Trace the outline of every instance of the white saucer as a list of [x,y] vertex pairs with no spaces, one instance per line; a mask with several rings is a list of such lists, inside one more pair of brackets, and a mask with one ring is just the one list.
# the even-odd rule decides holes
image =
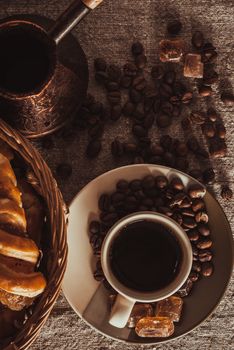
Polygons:
[[181,322],[176,326],[174,335],[169,338],[141,338],[136,335],[134,330],[115,328],[108,323],[110,311],[108,299],[109,292],[98,282],[94,281],[93,274],[96,261],[89,240],[88,226],[91,221],[97,219],[99,214],[98,201],[101,194],[114,191],[116,183],[121,179],[131,180],[140,179],[149,174],[158,175],[164,175],[170,178],[176,176],[180,177],[186,187],[189,183],[199,183],[194,179],[180,171],[162,166],[141,164],[122,167],[108,172],[96,178],[80,191],[71,204],[68,231],[68,262],[63,284],[63,291],[67,300],[76,313],[91,326],[104,335],[114,339],[137,344],[153,344],[167,341],[186,334],[200,324],[214,309],[223,295],[231,275],[233,263],[232,234],[224,213],[216,200],[207,192],[204,198],[210,218],[210,224],[214,246],[214,257],[215,273],[209,278],[204,278],[195,285],[191,295],[184,299],[185,305]]

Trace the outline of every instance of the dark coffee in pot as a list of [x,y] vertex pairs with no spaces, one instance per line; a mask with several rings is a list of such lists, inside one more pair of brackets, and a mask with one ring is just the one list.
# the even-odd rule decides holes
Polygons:
[[35,29],[30,28],[30,31],[27,27],[15,25],[16,26],[10,26],[0,32],[0,89],[7,91],[7,92],[16,94],[23,93],[29,93],[40,87],[44,83],[48,76],[51,68],[51,64],[50,51],[44,35]]

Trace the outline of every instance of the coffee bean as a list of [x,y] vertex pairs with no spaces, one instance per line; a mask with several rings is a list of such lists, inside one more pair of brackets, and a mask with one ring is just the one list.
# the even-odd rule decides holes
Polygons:
[[146,81],[144,77],[142,75],[138,75],[140,76],[136,76],[133,80],[132,83],[132,85],[137,91],[141,91],[145,89],[146,85]]
[[107,69],[108,75],[109,75],[109,79],[114,82],[119,82],[119,81],[121,77],[121,70],[118,66],[114,65],[110,65]]
[[137,124],[136,124],[134,125],[133,126],[132,131],[134,135],[134,136],[138,137],[142,137],[147,136],[147,130],[143,127]]
[[202,264],[202,271],[201,271],[203,276],[206,277],[208,277],[212,275],[213,273],[214,268],[212,263],[210,262],[206,262]]
[[181,100],[181,102],[184,104],[188,104],[192,102],[193,97],[193,93],[191,92],[186,92],[182,95]]
[[211,87],[209,86],[203,85],[199,87],[198,91],[200,96],[203,97],[208,97],[212,95],[213,93],[213,91]]
[[216,132],[217,136],[221,139],[225,139],[226,135],[226,129],[224,125],[220,123],[218,124],[216,124]]
[[154,99],[151,97],[145,97],[144,102],[144,112],[146,113],[150,112],[153,108]]
[[204,114],[196,112],[192,112],[190,115],[190,118],[191,122],[197,125],[201,125],[205,123],[206,119],[206,116]]
[[213,256],[212,255],[211,251],[207,250],[209,249],[203,249],[205,250],[201,250],[198,255],[198,258],[200,262],[206,262],[211,261]]
[[182,96],[174,95],[169,98],[170,103],[174,106],[180,106],[182,102]]
[[172,85],[175,81],[176,77],[176,73],[174,71],[170,70],[171,71],[167,71],[164,75],[163,79],[166,84]]
[[122,112],[122,108],[120,104],[115,104],[117,105],[112,106],[111,111],[111,120],[115,121],[119,120],[119,119],[121,116]]
[[214,168],[208,168],[204,170],[203,173],[203,179],[204,183],[209,184],[207,183],[212,183],[215,179],[215,173],[213,169]]
[[140,205],[139,207],[139,211],[148,211],[148,207],[144,205]]
[[187,117],[186,117],[182,119],[181,124],[183,130],[187,131],[191,129],[192,125],[191,120]]
[[169,102],[163,102],[161,105],[161,111],[164,115],[164,113],[170,116],[172,115],[173,111],[173,105]]
[[132,84],[132,77],[130,77],[125,75],[121,78],[120,83],[120,85],[121,87],[126,89],[130,88],[130,87]]
[[99,140],[93,139],[95,140],[91,140],[88,145],[86,150],[86,154],[88,158],[93,158],[97,157],[101,150],[101,141]]
[[164,200],[162,200],[164,199],[160,197],[156,197],[154,200],[154,206],[159,207],[163,207],[165,204]]
[[128,117],[132,115],[135,110],[135,106],[132,102],[128,101],[127,101],[124,106],[122,111],[124,115]]
[[208,70],[206,68],[204,71],[203,82],[202,80],[203,85],[208,86],[212,85],[218,82],[219,77],[217,72],[212,68]]
[[182,225],[183,221],[182,215],[180,213],[176,212],[174,212],[172,216],[172,219],[176,221],[179,225]]
[[95,80],[100,84],[105,85],[108,81],[109,78],[107,73],[103,71],[97,71],[95,74]]
[[158,65],[157,66],[153,66],[151,71],[151,75],[154,80],[158,80],[163,78],[164,74],[164,70],[163,70],[162,66]]
[[134,42],[132,45],[132,46],[131,50],[133,55],[135,56],[143,54],[144,50],[144,48],[142,44],[142,42],[141,44],[138,40],[138,42]]
[[192,289],[193,285],[193,284],[192,280],[188,278],[181,288],[177,291],[177,294],[182,298],[183,298],[189,295]]
[[116,189],[121,192],[126,193],[128,191],[129,185],[128,181],[124,180],[119,180],[116,185]]
[[174,118],[178,118],[180,116],[181,112],[181,108],[178,106],[173,106],[173,108],[171,116]]
[[62,163],[57,166],[56,171],[57,174],[60,178],[65,180],[66,179],[71,176],[72,172],[72,166],[70,164],[66,163]]
[[147,136],[143,136],[145,137],[139,137],[138,139],[138,143],[141,154],[143,157],[147,155],[149,153],[149,149],[151,144],[151,139]]
[[225,200],[231,200],[233,197],[233,191],[228,186],[224,186],[223,188],[222,186],[221,193],[221,197]]
[[114,206],[120,202],[123,202],[125,198],[125,195],[121,192],[117,192],[119,191],[115,192],[111,195],[111,201],[113,205]]
[[210,143],[209,150],[211,157],[215,159],[217,158],[221,158],[226,156],[227,154],[227,146],[224,140],[220,139],[215,137],[216,138],[211,139]]
[[200,262],[198,261],[194,261],[192,265],[192,271],[199,272],[197,273],[201,272],[202,266]]
[[183,208],[181,211],[181,212],[184,216],[193,217],[195,216],[195,214],[191,208]]
[[159,145],[151,145],[150,150],[150,154],[152,155],[156,155],[160,156],[163,155],[164,151],[164,149]]
[[154,202],[153,199],[149,198],[146,198],[142,200],[142,204],[147,207],[153,207],[154,206]]
[[190,185],[188,189],[188,193],[190,197],[194,199],[195,198],[200,198],[204,196],[206,192],[206,189],[203,187],[197,184],[193,184],[195,185]]
[[94,125],[90,128],[89,129],[88,133],[90,137],[94,139],[96,138],[100,138],[102,135],[104,131],[104,127],[103,124],[99,123],[95,124],[97,125]]
[[94,252],[96,252],[100,251],[102,245],[103,239],[103,237],[98,234],[93,234],[95,235],[91,235],[90,239],[90,243]]
[[192,282],[196,282],[199,278],[199,273],[198,273],[194,271],[193,271],[189,274],[189,278],[190,278]]
[[175,149],[176,154],[179,156],[183,157],[187,155],[188,151],[188,149],[185,143],[181,142],[179,142]]
[[146,129],[150,129],[153,125],[155,120],[155,115],[152,113],[151,113],[147,115],[143,123],[143,125]]
[[194,256],[198,257],[199,253],[199,251],[197,247],[195,246],[197,245],[192,244],[192,248],[193,256]]
[[159,90],[160,91],[160,95],[164,98],[171,98],[169,97],[173,95],[173,90],[171,86],[171,85],[164,83],[162,83]]
[[189,230],[187,233],[188,237],[191,242],[195,242],[198,241],[199,237],[199,232],[195,229],[191,229],[193,230]]
[[206,122],[202,127],[203,134],[208,138],[213,138],[215,136],[216,130],[214,124],[215,123],[210,122]]
[[202,52],[202,62],[206,64],[208,63],[212,63],[216,60],[218,55],[216,51],[212,49],[208,49],[210,50],[206,50]]
[[143,157],[139,156],[135,156],[133,160],[133,164],[144,164],[145,162]]
[[209,226],[203,223],[199,223],[198,226],[198,230],[201,235],[205,237],[209,236],[210,235],[210,231]]
[[224,104],[228,106],[232,106],[234,103],[234,95],[230,93],[222,93],[221,95],[221,99]]
[[140,92],[135,89],[132,88],[129,93],[130,100],[134,103],[138,103],[141,102],[142,98],[142,96]]
[[168,207],[162,206],[164,207],[158,207],[158,211],[163,214],[169,217],[171,217],[173,215],[173,211]]
[[97,71],[104,71],[102,72],[106,71],[107,67],[107,65],[105,59],[101,58],[96,58],[94,61],[94,66]]
[[197,225],[197,224],[194,218],[185,216],[183,219],[183,227],[190,229],[192,229],[196,227]]
[[99,221],[91,221],[90,225],[89,226],[89,232],[92,234],[100,234],[101,230],[101,225]]
[[110,81],[110,82],[107,83],[106,88],[107,90],[112,92],[115,91],[119,91],[119,84],[115,82]]
[[96,270],[93,275],[96,281],[101,282],[105,279],[103,272],[99,270]]
[[192,45],[197,49],[201,49],[203,47],[204,43],[204,37],[202,32],[198,31],[194,32],[194,33],[192,37]]
[[192,203],[191,199],[188,197],[186,197],[182,202],[180,205],[181,210],[183,208],[190,208]]
[[200,146],[198,141],[196,137],[195,136],[191,136],[188,140],[187,142],[187,146],[192,152],[196,152],[199,148]]
[[178,35],[182,28],[182,23],[178,20],[174,20],[170,22],[169,22],[167,26],[167,30],[169,34],[174,35]]
[[189,175],[201,182],[203,181],[203,175],[201,170],[199,169],[192,169],[189,171]]
[[195,213],[205,208],[205,204],[203,200],[199,198],[194,200],[193,199],[192,205],[192,209]]
[[177,157],[175,161],[175,168],[181,171],[186,172],[188,168],[189,164],[188,165],[188,160],[183,157]]
[[200,158],[209,159],[209,154],[205,149],[200,146],[198,150],[197,150],[195,154],[196,154],[196,156]]
[[211,247],[212,245],[212,241],[208,238],[203,238],[199,240],[196,245],[198,247],[196,248],[203,249],[207,249]]
[[159,97],[156,97],[153,104],[153,110],[156,114],[157,113],[160,111],[161,101]]
[[186,197],[186,194],[184,192],[180,192],[174,195],[174,193],[172,194],[172,198],[170,199],[168,203],[171,208],[172,208],[176,206],[180,206],[183,201]]
[[184,185],[182,181],[179,177],[174,177],[170,182],[170,187],[171,185],[172,189],[179,191],[183,191],[184,189]]
[[142,181],[142,187],[145,189],[152,189],[155,185],[155,178],[151,175],[147,175],[149,176],[145,176]]
[[143,191],[141,190],[137,190],[139,191],[134,191],[134,195],[138,201],[139,201],[145,198],[145,195]]
[[124,151],[124,147],[122,143],[117,139],[115,139],[111,144],[111,152],[114,157],[121,157],[123,155]]
[[107,98],[110,104],[112,105],[116,105],[120,104],[121,100],[121,93],[118,91],[111,91],[113,92],[109,92],[107,95]]
[[110,213],[102,213],[101,216],[102,221],[106,224],[112,226],[114,223],[118,218],[118,214],[114,212]]
[[163,189],[167,188],[168,184],[168,179],[164,176],[157,176],[155,179],[155,183],[157,188],[162,189]]
[[207,116],[211,122],[215,122],[216,121],[218,117],[217,113],[213,108],[209,108],[207,111]]
[[160,139],[160,144],[163,148],[164,149],[167,151],[172,151],[173,149],[173,139],[168,135],[163,135]]
[[171,167],[175,167],[175,161],[176,161],[175,157],[172,153],[168,152],[165,152],[163,156],[163,158],[165,165]]
[[141,55],[137,55],[135,59],[136,66],[140,69],[142,69],[146,66],[147,62],[147,57],[143,54],[139,54]]
[[171,125],[171,121],[170,117],[166,114],[159,114],[161,115],[157,116],[156,121],[159,128],[166,128],[170,126]]
[[142,189],[142,184],[141,180],[132,180],[130,183],[130,188],[133,192],[138,191]]
[[124,74],[125,76],[132,77],[136,76],[138,70],[137,66],[133,63],[129,63],[125,64],[123,68]]
[[127,196],[125,200],[125,209],[128,210],[135,210],[137,207],[137,200],[135,196]]
[[129,154],[133,154],[137,152],[138,148],[138,146],[134,143],[125,143],[123,144],[125,152]]
[[98,206],[101,211],[105,211],[106,212],[110,209],[111,201],[110,196],[106,194],[102,194],[99,199],[98,204]]

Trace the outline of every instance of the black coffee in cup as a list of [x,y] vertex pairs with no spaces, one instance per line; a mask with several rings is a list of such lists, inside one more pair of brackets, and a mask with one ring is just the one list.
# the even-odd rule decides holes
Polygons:
[[114,275],[122,284],[131,289],[144,292],[152,292],[163,288],[170,284],[175,278],[179,271],[182,254],[179,242],[170,230],[163,225],[153,221],[147,220],[140,220],[132,223],[124,227],[119,233],[113,243],[111,248],[110,259],[111,268]]

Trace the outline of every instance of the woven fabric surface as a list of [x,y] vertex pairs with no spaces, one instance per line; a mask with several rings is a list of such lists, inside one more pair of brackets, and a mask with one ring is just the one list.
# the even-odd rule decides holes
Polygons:
[[[183,24],[182,35],[189,43],[193,29],[201,29],[205,34],[207,39],[212,40],[219,53],[217,64],[217,70],[222,78],[222,84],[234,86],[234,35],[234,0],[104,0],[103,4],[87,17],[73,32],[76,37],[80,42],[88,58],[90,70],[90,79],[89,90],[98,100],[105,101],[105,97],[102,90],[94,83],[93,64],[93,57],[104,56],[110,62],[122,65],[130,55],[129,50],[132,41],[138,39],[144,44],[150,67],[158,61],[158,43],[165,35],[166,21],[173,16],[180,18]],[[73,142],[69,143],[60,139],[54,138],[54,148],[47,152],[40,147],[40,143],[35,143],[54,172],[58,164],[65,161],[72,164],[73,170],[71,177],[66,181],[57,181],[68,204],[78,191],[91,180],[104,172],[125,163],[114,161],[110,153],[110,144],[116,135],[120,135],[123,140],[128,138],[131,132],[126,120],[106,127],[103,142],[103,150],[95,161],[87,160],[84,155],[87,144],[87,135],[83,133],[78,135]],[[100,335],[85,324],[72,310],[61,293],[61,295],[39,337],[31,347],[32,350],[87,350],[123,350],[141,349],[140,345],[136,347],[128,346],[106,338]],[[211,317],[195,330],[182,338],[164,345],[148,346],[148,349],[177,350],[181,349],[202,350],[229,350],[234,349],[234,308],[233,304],[234,290],[234,280],[232,279],[224,298]],[[228,184],[234,188],[234,130],[233,107],[225,107],[220,101],[219,86],[216,86],[213,100],[215,106],[222,116],[227,130],[227,141],[229,152],[227,157],[211,162],[216,172],[216,181],[211,189],[221,204],[231,224],[234,230],[234,216],[233,211],[234,201],[224,202],[220,196],[220,189],[222,184]],[[42,15],[55,19],[71,1],[68,0],[0,0],[0,18],[16,14],[27,13]],[[175,134],[179,137],[183,137],[179,128],[173,128]],[[155,132],[155,140],[159,136]]]

